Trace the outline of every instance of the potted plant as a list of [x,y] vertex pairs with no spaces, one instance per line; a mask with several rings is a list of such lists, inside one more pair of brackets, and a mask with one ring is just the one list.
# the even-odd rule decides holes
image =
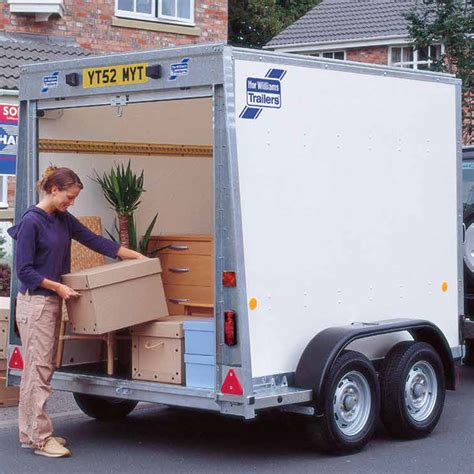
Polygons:
[[[107,201],[115,211],[117,215],[116,227],[121,245],[146,254],[149,240],[157,219],[158,213],[154,216],[145,233],[144,238],[139,241],[137,237],[137,233],[136,222],[134,218],[134,213],[141,202],[140,200],[141,194],[146,191],[143,187],[144,179],[144,171],[142,170],[140,175],[136,174],[131,168],[131,161],[130,159],[126,168],[121,164],[116,164],[108,173],[104,172],[102,176],[95,172],[95,178],[91,178],[101,186],[104,195]],[[116,239],[107,231],[110,237],[114,240]]]

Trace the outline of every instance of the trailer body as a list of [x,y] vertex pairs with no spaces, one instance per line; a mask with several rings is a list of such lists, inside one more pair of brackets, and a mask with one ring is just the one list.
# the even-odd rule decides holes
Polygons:
[[[37,199],[35,187],[38,172],[51,155],[39,154],[39,116],[64,110],[64,117],[72,117],[66,129],[60,121],[43,126],[55,138],[79,139],[88,120],[97,121],[93,134],[112,134],[122,129],[101,130],[101,112],[114,107],[125,114],[134,108],[184,104],[188,101],[207,101],[213,150],[212,169],[207,182],[212,188],[205,198],[210,207],[209,230],[214,235],[214,300],[216,331],[216,386],[210,390],[86,374],[77,366],[65,367],[54,374],[53,387],[68,391],[218,411],[251,419],[262,409],[288,405],[310,414],[318,410],[312,386],[298,386],[294,376],[305,349],[314,337],[331,327],[347,327],[345,342],[328,360],[321,379],[344,348],[364,352],[371,360],[382,359],[395,342],[435,334],[446,360],[460,357],[459,319],[463,312],[460,81],[445,75],[284,54],[244,50],[221,45],[205,45],[112,55],[22,67],[16,219]],[[225,344],[224,312],[231,309],[236,315],[237,345]],[[60,164],[88,169],[102,158],[90,155],[84,163],[69,155]],[[149,122],[127,121],[129,133],[153,132]],[[237,377],[241,391],[222,390],[231,371]],[[224,287],[221,276],[228,270],[237,273],[236,287]],[[141,81],[133,81],[122,70],[139,65]],[[21,346],[11,327],[10,356]],[[452,387],[453,371],[451,361],[446,361],[447,387]],[[123,74],[121,83],[103,79],[112,71]],[[10,367],[10,382],[17,383],[20,372]],[[365,331],[352,331],[359,326]]]

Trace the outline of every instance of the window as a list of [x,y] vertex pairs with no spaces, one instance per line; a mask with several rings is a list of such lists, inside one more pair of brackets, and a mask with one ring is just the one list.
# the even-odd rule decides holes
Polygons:
[[8,207],[8,176],[6,175],[0,175],[0,208],[4,208],[3,209]]
[[463,201],[464,209],[474,206],[474,160],[463,160],[462,166],[463,186]]
[[116,12],[117,16],[147,20],[168,22],[173,23],[190,24],[194,24],[194,0],[116,0]]
[[417,50],[412,46],[394,47],[390,48],[389,55],[389,63],[391,66],[421,70],[426,70],[431,69],[434,61],[439,60],[444,51],[443,45],[433,45],[428,47]]
[[327,58],[332,59],[345,60],[345,51],[326,51],[328,52],[324,52],[312,53],[311,56]]

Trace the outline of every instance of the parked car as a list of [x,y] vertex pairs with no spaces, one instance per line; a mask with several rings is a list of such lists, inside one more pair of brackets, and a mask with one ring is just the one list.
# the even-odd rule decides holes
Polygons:
[[469,330],[465,330],[470,326],[468,321],[474,321],[474,219],[474,145],[464,146],[462,155],[463,161],[462,167],[463,183],[463,215],[465,235],[464,238],[464,312],[465,316],[468,320],[464,330],[465,344],[465,356],[463,360],[466,365],[474,366],[474,335]]

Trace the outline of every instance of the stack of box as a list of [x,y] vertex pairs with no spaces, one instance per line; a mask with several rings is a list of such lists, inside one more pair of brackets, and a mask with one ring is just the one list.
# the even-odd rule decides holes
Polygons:
[[0,371],[6,370],[7,347],[8,341],[9,322],[10,306],[10,299],[7,297],[0,297]]
[[194,318],[184,322],[185,344],[185,353],[184,358],[186,373],[186,386],[198,388],[208,388],[213,389],[215,386],[216,345],[215,328],[215,323],[214,319],[200,319]]
[[7,297],[0,297],[0,407],[9,407],[18,405],[19,397],[19,387],[6,387],[6,364],[8,341],[10,307],[10,299]]
[[6,387],[6,371],[0,371],[0,408],[5,407],[10,407],[17,406],[19,402],[19,387]]
[[129,260],[85,269],[78,272],[63,275],[62,279],[64,283],[80,293],[82,297],[69,299],[66,303],[69,317],[74,333],[89,335],[99,335],[125,328],[155,319],[168,314],[161,276],[161,267],[159,259]]
[[184,340],[183,323],[194,318],[190,316],[167,316],[155,321],[139,325],[129,329],[132,336],[132,378],[137,379],[177,384],[182,384],[184,380]]

